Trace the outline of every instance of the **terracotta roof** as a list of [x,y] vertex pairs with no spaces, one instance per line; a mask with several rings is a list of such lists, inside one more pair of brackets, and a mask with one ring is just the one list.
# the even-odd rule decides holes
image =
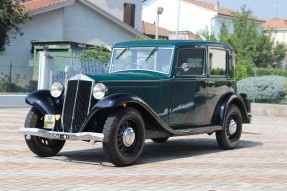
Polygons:
[[[185,1],[192,4],[208,9],[213,11],[217,11],[215,9],[215,4],[211,3],[203,2],[196,0],[183,0]],[[218,11],[217,10],[218,14],[230,16],[233,16],[232,12],[233,14],[235,11],[219,6]]]
[[[153,24],[146,22],[142,21],[142,33],[146,34],[147,35],[155,35],[156,33],[156,26]],[[158,30],[158,34],[159,36],[163,36],[168,37],[169,35],[169,30],[165,29],[166,28],[159,27]]]
[[264,28],[287,28],[287,18],[283,19],[265,19],[265,23],[263,25]]
[[[217,15],[229,16],[233,16],[233,13],[235,13],[238,11],[235,11],[222,7],[219,5],[218,10],[215,9],[215,4],[206,2],[202,2],[197,0],[183,0],[186,2],[199,6],[212,11],[215,11],[219,14]],[[261,20],[255,17],[251,17],[250,19],[261,22],[264,22],[264,20]]]
[[69,0],[32,0],[27,2],[22,3],[24,7],[25,12],[26,11],[31,11],[46,7],[67,1]]

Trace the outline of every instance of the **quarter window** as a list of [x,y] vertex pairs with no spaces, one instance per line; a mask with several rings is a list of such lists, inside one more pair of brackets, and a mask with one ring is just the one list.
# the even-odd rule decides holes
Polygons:
[[227,57],[227,53],[226,51],[221,49],[216,49],[212,48],[210,49],[209,50],[209,67],[210,75],[215,76],[225,76],[226,74],[226,69]]

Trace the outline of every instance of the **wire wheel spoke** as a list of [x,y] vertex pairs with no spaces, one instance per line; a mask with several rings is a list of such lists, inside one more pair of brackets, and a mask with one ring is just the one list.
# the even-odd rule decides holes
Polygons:
[[134,149],[137,141],[136,142],[136,138],[131,145],[128,145],[126,144],[124,139],[127,139],[124,136],[125,132],[132,129],[134,131],[136,126],[134,122],[131,120],[125,120],[120,126],[118,131],[117,138],[118,148],[121,153],[125,155],[127,155],[131,153]]

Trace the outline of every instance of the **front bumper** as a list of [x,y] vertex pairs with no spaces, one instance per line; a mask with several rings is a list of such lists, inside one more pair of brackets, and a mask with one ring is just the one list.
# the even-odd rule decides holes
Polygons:
[[20,128],[19,131],[21,133],[28,136],[37,136],[50,139],[63,140],[69,140],[74,141],[83,140],[88,141],[103,142],[104,138],[104,135],[101,133],[88,132],[72,133],[62,132],[50,131],[42,129],[34,128],[27,128],[23,127],[25,128]]

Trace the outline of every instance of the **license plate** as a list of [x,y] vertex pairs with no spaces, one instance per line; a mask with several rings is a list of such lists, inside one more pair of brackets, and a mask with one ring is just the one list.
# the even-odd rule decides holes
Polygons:
[[50,133],[51,137],[51,139],[55,139],[68,140],[70,139],[70,135],[66,135],[54,133]]
[[44,118],[44,129],[48,129],[52,130],[55,128],[56,120],[57,122],[60,118],[60,115],[56,115],[46,114]]

